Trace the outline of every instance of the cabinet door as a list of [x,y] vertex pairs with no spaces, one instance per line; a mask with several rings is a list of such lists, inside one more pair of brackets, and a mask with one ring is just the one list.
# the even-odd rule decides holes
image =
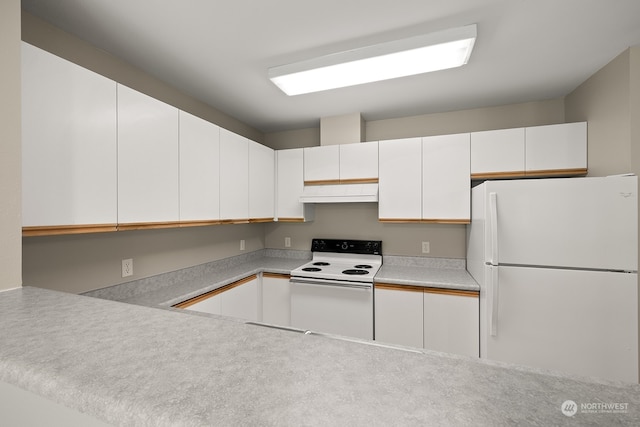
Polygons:
[[244,319],[252,321],[260,321],[261,303],[258,298],[258,281],[256,275],[251,277],[240,281],[230,289],[220,294],[221,298],[221,314],[227,316]]
[[170,222],[179,221],[178,154],[178,110],[169,105],[122,85],[118,85],[118,223]]
[[427,290],[424,294],[424,348],[426,349],[475,357],[479,357],[479,299],[477,294],[460,294],[441,292],[431,292]]
[[279,150],[276,153],[276,176],[276,201],[277,217],[278,221],[282,221],[301,222],[313,219],[313,205],[306,205],[300,202],[299,198],[302,195],[304,182],[303,162],[304,152],[302,148],[297,149]]
[[291,294],[290,289],[289,276],[287,275],[264,273],[262,279],[262,322],[282,326],[290,326],[290,300]]
[[421,138],[411,138],[407,139],[379,141],[379,217],[381,221],[395,221],[420,220],[422,216],[422,143]]
[[24,226],[48,226],[94,224],[110,224],[115,227],[117,218],[116,83],[106,78],[23,42],[22,49],[22,217]]
[[431,222],[470,223],[470,133],[428,137],[422,139],[422,219]]
[[275,214],[275,157],[274,150],[270,148],[255,142],[249,140],[249,219],[256,221],[273,221]]
[[346,182],[353,181],[357,182],[370,181],[377,181],[378,175],[378,141],[368,142],[339,145],[340,169],[340,182]]
[[[196,303],[185,306],[184,309],[188,310],[220,315],[222,312],[221,305],[222,297],[222,293],[217,293]],[[179,307],[179,305],[176,306]]]
[[332,145],[328,146],[310,147],[304,148],[304,182],[322,181],[328,183],[338,183],[340,178],[339,169],[339,155],[340,145]]
[[219,127],[211,123],[180,110],[180,133],[179,141],[180,153],[179,157],[180,211],[180,222],[193,221],[218,220],[220,216],[219,207],[220,176],[219,169]]
[[514,177],[520,177],[524,176],[525,164],[525,157],[524,128],[516,128],[490,131],[476,132],[471,132],[471,176],[476,179],[487,178]]
[[526,174],[546,176],[559,175],[586,174],[587,170],[587,125],[584,121],[578,123],[560,124],[525,128],[526,166]]
[[249,215],[249,180],[248,139],[222,128],[220,130],[220,215],[222,220],[248,221]]
[[409,287],[404,288],[390,289],[376,285],[375,290],[375,341],[421,348],[423,347],[423,290]]

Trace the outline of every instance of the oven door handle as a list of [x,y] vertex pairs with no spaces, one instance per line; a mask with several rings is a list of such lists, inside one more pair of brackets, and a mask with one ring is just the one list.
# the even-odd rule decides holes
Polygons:
[[334,280],[328,281],[312,279],[308,278],[296,277],[290,277],[290,283],[295,284],[307,284],[324,286],[339,287],[346,287],[359,289],[368,290],[372,289],[373,285],[372,283],[363,283],[344,281]]

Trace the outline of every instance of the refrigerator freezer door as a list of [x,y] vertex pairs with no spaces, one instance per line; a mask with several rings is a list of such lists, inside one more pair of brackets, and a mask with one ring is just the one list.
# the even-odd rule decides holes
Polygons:
[[[622,177],[528,180],[487,182],[486,197],[496,192],[496,218],[491,220],[491,203],[487,200],[485,231],[485,253],[487,257],[497,251],[498,261],[487,259],[493,264],[565,267],[610,270],[637,271],[637,176]],[[497,235],[498,252],[492,244],[492,235]],[[497,222],[497,231],[491,225]]]
[[631,382],[638,382],[638,299],[637,274],[532,268],[487,266],[487,277],[497,268],[500,285],[498,295],[496,336],[490,335],[491,309],[489,299],[481,297],[481,357],[489,359],[579,375]]

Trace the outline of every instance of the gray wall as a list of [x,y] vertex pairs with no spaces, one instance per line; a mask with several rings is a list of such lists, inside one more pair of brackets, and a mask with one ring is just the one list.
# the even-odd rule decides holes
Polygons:
[[20,0],[2,0],[0,4],[0,52],[2,52],[2,64],[0,68],[0,224],[0,290],[18,287],[22,285],[21,268],[21,134],[20,46]]

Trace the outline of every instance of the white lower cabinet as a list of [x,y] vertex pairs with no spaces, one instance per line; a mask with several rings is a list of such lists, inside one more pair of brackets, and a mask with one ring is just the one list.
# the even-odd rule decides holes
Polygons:
[[290,276],[281,274],[263,273],[262,278],[262,321],[265,323],[282,326],[290,326],[291,322],[290,313],[290,299],[291,295],[289,282]]
[[384,285],[375,285],[374,311],[375,315],[375,340],[386,343],[422,348],[423,344],[423,289],[412,288],[400,289],[396,287],[388,288]]
[[246,278],[191,299],[175,305],[174,307],[207,313],[216,314],[239,318],[252,321],[259,321],[261,317],[261,304],[259,304],[259,281],[257,275],[253,275]]
[[479,357],[479,301],[477,292],[385,284],[375,284],[375,340],[383,342],[475,357]]
[[457,291],[426,289],[424,293],[424,348],[426,349],[475,357],[479,357],[479,297],[477,293]]

